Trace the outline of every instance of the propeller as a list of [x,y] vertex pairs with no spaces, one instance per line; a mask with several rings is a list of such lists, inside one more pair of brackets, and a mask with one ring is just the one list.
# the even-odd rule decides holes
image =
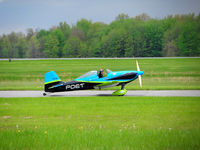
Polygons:
[[[142,82],[141,75],[138,75],[139,82],[141,89],[142,87]],[[139,65],[137,60],[136,59],[137,71],[140,71]]]

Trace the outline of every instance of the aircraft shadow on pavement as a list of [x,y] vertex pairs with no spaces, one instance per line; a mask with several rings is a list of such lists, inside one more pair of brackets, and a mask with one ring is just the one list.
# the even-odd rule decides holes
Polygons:
[[[68,94],[64,95],[59,94],[56,94],[52,95],[47,95],[47,97],[93,97],[97,96],[102,97],[100,96],[111,97],[124,97],[122,96],[117,96],[110,94],[103,94],[89,95],[72,95]],[[133,97],[142,96],[146,96],[143,94],[135,94],[133,95],[123,95],[126,97]]]

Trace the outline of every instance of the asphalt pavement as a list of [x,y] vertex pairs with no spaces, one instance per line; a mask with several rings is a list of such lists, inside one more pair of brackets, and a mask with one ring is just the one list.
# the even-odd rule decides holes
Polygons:
[[[200,97],[200,90],[128,90],[128,91],[125,96],[156,96],[167,97],[167,96],[171,97],[175,96],[176,97]],[[45,97],[82,97],[101,96],[112,96],[112,93],[115,91],[113,90],[86,90],[82,91],[78,91],[64,92],[52,93],[48,93]],[[44,92],[42,91],[0,91],[0,97],[44,97],[43,95]]]

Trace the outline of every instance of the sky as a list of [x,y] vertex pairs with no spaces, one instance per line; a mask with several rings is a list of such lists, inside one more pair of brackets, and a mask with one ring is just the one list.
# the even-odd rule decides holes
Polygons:
[[115,18],[118,14],[123,13],[128,14],[130,17],[134,17],[142,13],[147,13],[151,17],[160,19],[171,14],[182,14],[195,13],[197,16],[200,12],[200,0],[0,0],[0,35],[9,33],[13,31],[18,32],[24,32],[25,34],[27,28],[40,29],[48,29],[54,26],[59,24],[59,22],[66,22],[70,25],[76,24],[77,21],[83,18],[90,20],[93,22],[100,22],[109,23],[115,20]]

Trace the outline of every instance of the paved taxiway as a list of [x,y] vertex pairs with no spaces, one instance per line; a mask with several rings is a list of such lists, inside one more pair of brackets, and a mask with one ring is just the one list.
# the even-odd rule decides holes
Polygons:
[[[127,94],[124,96],[161,96],[163,97],[170,96],[193,97],[200,97],[200,90],[128,90]],[[100,96],[112,96],[112,92],[114,92],[114,90],[87,90],[83,91],[75,91],[67,92],[51,93],[45,96],[46,97],[81,97]],[[44,97],[43,95],[43,91],[0,91],[0,97]]]

